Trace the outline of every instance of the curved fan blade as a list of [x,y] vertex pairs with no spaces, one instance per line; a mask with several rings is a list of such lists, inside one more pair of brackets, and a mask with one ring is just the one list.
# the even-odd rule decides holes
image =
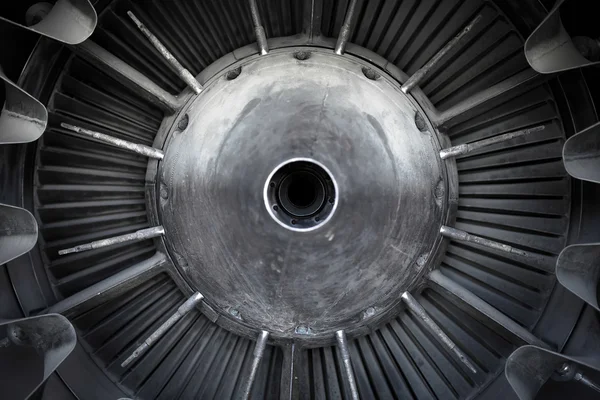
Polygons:
[[93,32],[97,23],[97,15],[89,0],[58,0],[49,13],[39,22],[31,26],[22,25],[4,18],[0,17],[1,20],[70,45],[78,44],[86,40]]
[[0,204],[0,265],[4,264],[21,255],[28,252],[37,242],[38,234],[38,228],[36,220],[30,212],[24,209],[7,205]]
[[45,130],[47,122],[47,111],[43,104],[23,90],[5,76],[0,67],[0,79],[4,81],[6,100],[0,116],[0,144],[24,143],[35,141],[42,135]]
[[505,367],[505,374],[508,381],[518,396],[522,400],[533,400],[541,388],[552,375],[556,373],[557,380],[573,380],[580,381],[588,386],[590,382],[580,371],[585,372],[590,369],[594,370],[598,370],[600,366],[599,360],[594,360],[593,366],[581,360],[535,346],[531,345],[526,345],[517,349],[508,357]]
[[68,319],[58,314],[49,314],[0,323],[0,368],[3,372],[0,376],[0,383],[3,398],[18,399],[25,399],[40,386],[73,350],[77,340],[75,331]]
[[574,44],[570,36],[565,29],[562,23],[560,15],[560,7],[566,0],[558,0],[555,5],[548,15],[529,37],[525,44],[525,55],[528,62],[533,69],[539,73],[548,74],[599,64],[599,62],[593,62],[583,57]]
[[560,254],[557,261],[556,272],[557,279],[563,286],[593,307],[600,311],[600,306],[598,302],[597,291],[600,275],[600,242],[593,244],[572,245],[565,248]]
[[563,150],[563,159],[566,170],[572,176],[578,179],[600,183],[600,123],[597,123],[573,136],[566,141]]

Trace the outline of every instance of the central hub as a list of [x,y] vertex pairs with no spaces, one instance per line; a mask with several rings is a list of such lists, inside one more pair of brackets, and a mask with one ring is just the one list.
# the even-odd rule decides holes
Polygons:
[[336,184],[325,166],[314,160],[306,159],[293,159],[277,167],[266,181],[264,190],[265,204],[269,213],[280,225],[296,231],[309,231],[315,229],[329,220],[337,206],[336,191]]
[[447,213],[445,194],[446,171],[437,154],[440,149],[432,127],[414,124],[416,114],[426,115],[414,100],[401,92],[400,85],[384,72],[361,60],[334,55],[333,51],[303,48],[307,57],[295,57],[293,49],[278,50],[233,65],[206,83],[203,92],[183,110],[190,122],[183,131],[175,125],[165,145],[165,157],[159,166],[160,187],[159,210],[168,250],[180,273],[230,327],[268,330],[275,337],[310,341],[333,337],[335,330],[344,329],[349,334],[371,322],[384,320],[393,314],[403,292],[416,287],[437,253],[440,226]]

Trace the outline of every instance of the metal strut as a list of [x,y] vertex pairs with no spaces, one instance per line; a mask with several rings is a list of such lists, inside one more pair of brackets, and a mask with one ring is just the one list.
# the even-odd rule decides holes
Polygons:
[[164,228],[160,226],[139,230],[133,233],[117,236],[80,245],[67,249],[59,250],[58,254],[63,255],[87,251],[110,246],[117,244],[135,241],[140,241],[164,235]]
[[539,126],[533,128],[525,129],[500,135],[490,138],[470,143],[454,146],[440,151],[440,159],[446,159],[452,157],[462,156],[488,146],[510,140],[518,137],[522,137],[545,129],[545,126]]
[[426,311],[416,299],[408,292],[404,292],[401,297],[403,301],[411,311],[425,323],[425,324],[446,347],[455,354],[466,367],[472,372],[476,374],[477,370],[476,369],[466,356],[446,334],[431,318]]
[[157,252],[151,257],[120,271],[115,274],[84,289],[62,300],[42,312],[45,313],[58,313],[68,316],[78,315],[99,305],[114,299],[143,282],[147,281],[165,270],[168,262],[167,258],[163,253]]
[[121,365],[121,367],[125,368],[137,359],[143,354],[157,341],[178,321],[196,307],[203,299],[203,295],[198,292],[196,292],[181,305],[174,314],[149,336]]
[[250,397],[252,387],[255,379],[266,348],[267,342],[269,336],[269,332],[263,330],[260,334],[256,343],[253,354],[253,358],[250,372],[242,395],[242,399],[249,399]]
[[193,75],[185,68],[181,64],[169,51],[152,32],[150,32],[146,26],[130,11],[126,13],[133,21],[140,30],[150,41],[153,45],[160,53],[172,66],[177,72],[180,77],[196,94],[200,94],[203,88]]
[[433,121],[436,127],[444,126],[455,118],[468,112],[485,103],[498,98],[512,91],[521,90],[523,91],[537,83],[540,75],[531,69],[526,69],[494,85],[482,90],[471,96],[459,102],[447,109],[441,112],[437,111]]
[[131,142],[113,137],[109,135],[72,125],[65,123],[61,123],[61,127],[77,133],[82,134],[108,144],[146,156],[151,158],[160,159],[164,159],[164,154],[161,150],[148,146]]
[[498,250],[526,257],[529,253],[511,246],[487,239],[447,226],[442,226],[440,229],[440,233],[445,237],[455,240],[468,242],[484,246],[496,250]]
[[338,330],[336,333],[336,339],[340,350],[341,356],[343,362],[347,380],[351,392],[351,396],[353,400],[358,400],[359,398],[358,391],[354,375],[347,342],[346,336],[344,330]]
[[546,348],[549,346],[525,328],[500,311],[495,308],[467,289],[450,279],[439,270],[433,270],[429,275],[429,281],[455,296],[473,308],[505,329],[513,335],[526,343]]
[[439,51],[422,67],[418,70],[402,85],[401,89],[405,94],[408,93],[424,79],[439,62],[465,37],[482,18],[482,14],[479,14],[457,35]]
[[339,55],[343,55],[345,51],[346,46],[350,38],[352,32],[354,16],[357,0],[351,0],[346,13],[345,19],[340,31],[335,48],[335,53]]
[[116,79],[121,83],[131,89],[137,94],[151,103],[156,105],[169,114],[172,114],[182,106],[182,100],[168,92],[144,75],[122,60],[89,39],[78,45],[73,47],[73,51],[85,59],[92,63],[98,68]]
[[250,7],[253,24],[258,47],[261,55],[264,55],[268,54],[269,50],[268,44],[264,28],[262,24],[258,7],[256,0],[249,0]]

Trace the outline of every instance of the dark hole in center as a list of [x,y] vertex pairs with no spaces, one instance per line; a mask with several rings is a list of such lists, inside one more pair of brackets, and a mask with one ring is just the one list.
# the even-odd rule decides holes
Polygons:
[[327,172],[317,164],[306,161],[294,161],[283,166],[270,178],[266,191],[267,199],[273,206],[275,202],[278,208],[274,209],[286,224],[297,225],[306,225],[305,221],[315,222],[314,217],[318,215],[320,217],[319,221],[323,220],[329,210],[331,210],[330,203],[327,203],[327,199],[336,195],[333,183]]
[[313,204],[316,199],[317,193],[317,182],[315,177],[308,173],[301,172],[299,173],[295,173],[290,177],[291,179],[287,194],[290,201],[293,205],[299,208],[306,208]]

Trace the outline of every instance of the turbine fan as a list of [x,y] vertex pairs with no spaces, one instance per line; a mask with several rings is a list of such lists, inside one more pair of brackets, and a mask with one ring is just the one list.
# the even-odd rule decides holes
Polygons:
[[[583,17],[586,6],[573,1],[383,0],[58,0],[55,4],[24,2],[22,16],[8,9],[0,11],[0,27],[15,37],[22,55],[0,58],[6,95],[0,121],[0,251],[1,375],[7,398],[76,399],[303,398],[528,399],[570,395],[593,399],[600,390],[600,325],[598,320],[600,137],[596,111],[600,31]],[[31,34],[41,35],[33,49],[25,46]]]

